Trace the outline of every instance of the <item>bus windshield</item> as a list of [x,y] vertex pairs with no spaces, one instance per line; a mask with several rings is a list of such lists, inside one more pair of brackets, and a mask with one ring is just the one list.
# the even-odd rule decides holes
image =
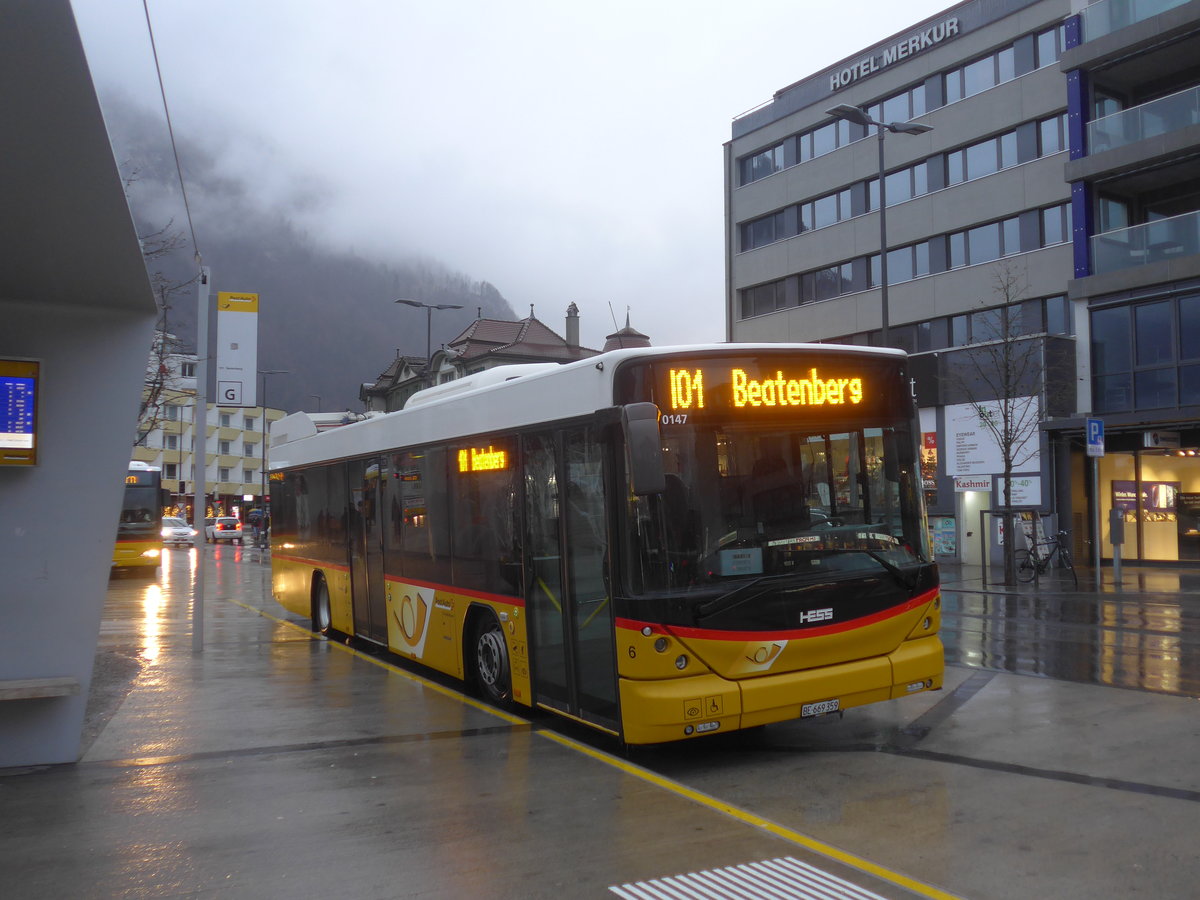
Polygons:
[[631,592],[636,595],[695,593],[712,598],[751,582],[828,580],[863,575],[882,576],[908,588],[912,566],[929,560],[922,515],[914,436],[905,422],[880,427],[806,432],[786,427],[720,424],[672,425],[662,428],[667,489],[661,494],[630,498],[626,523]]
[[133,540],[160,537],[161,524],[159,520],[160,510],[160,493],[158,487],[152,484],[126,485],[118,532],[118,540]]

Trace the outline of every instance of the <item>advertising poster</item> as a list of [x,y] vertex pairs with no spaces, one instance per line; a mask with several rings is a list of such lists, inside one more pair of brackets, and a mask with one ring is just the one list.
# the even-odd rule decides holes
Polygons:
[[929,524],[931,540],[935,556],[957,556],[957,550],[955,518],[947,516],[935,516],[930,518]]
[[[1140,491],[1143,522],[1175,522],[1177,517],[1178,499],[1180,495],[1181,482],[1142,482]],[[1137,516],[1139,492],[1137,482],[1113,480],[1112,485],[1112,507],[1122,510],[1126,522],[1137,522]]]
[[[974,476],[998,474],[1004,470],[1002,451],[991,428],[984,421],[988,419],[999,420],[1002,413],[999,400],[946,406],[945,411],[947,438],[946,467],[948,475]],[[1032,423],[1021,439],[1013,442],[1013,453],[1015,472],[1040,472],[1040,456],[1038,445],[1037,417],[1027,410],[1028,405],[1038,402],[1035,397],[1023,397],[1012,400],[1016,407],[1014,421],[1026,421]]]

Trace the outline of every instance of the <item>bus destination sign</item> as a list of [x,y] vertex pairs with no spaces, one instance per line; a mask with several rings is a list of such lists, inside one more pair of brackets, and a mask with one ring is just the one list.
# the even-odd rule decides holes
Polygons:
[[[710,365],[707,369],[672,368],[668,370],[669,388],[669,408],[674,412],[705,409],[707,391],[720,391],[725,406],[735,409],[778,408],[861,404],[864,396],[864,381],[861,376],[843,377],[825,377],[815,366],[802,372],[786,372],[781,367],[770,373],[753,377],[743,367],[733,366],[719,370]],[[706,373],[711,387],[706,388]]]
[[459,473],[472,473],[488,471],[495,471],[507,469],[509,465],[508,453],[502,449],[496,449],[490,445],[485,449],[473,447],[461,449],[457,452],[458,469]]

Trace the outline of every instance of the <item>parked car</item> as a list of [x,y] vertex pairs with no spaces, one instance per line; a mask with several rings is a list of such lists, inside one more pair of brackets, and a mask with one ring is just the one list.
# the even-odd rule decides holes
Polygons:
[[189,525],[185,519],[177,517],[164,517],[162,521],[161,535],[164,545],[188,546],[192,543],[197,531]]
[[227,541],[235,543],[242,543],[243,534],[241,521],[234,517],[218,517],[214,520],[206,520],[213,524],[206,525],[206,541],[215,543],[222,541]]

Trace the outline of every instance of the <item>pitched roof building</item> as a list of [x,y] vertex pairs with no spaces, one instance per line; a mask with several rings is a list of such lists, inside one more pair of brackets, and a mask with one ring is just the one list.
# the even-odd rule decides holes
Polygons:
[[[359,396],[368,411],[391,411],[400,409],[417,390],[451,381],[499,366],[544,362],[567,363],[597,355],[601,351],[581,346],[579,339],[579,310],[574,302],[566,310],[565,336],[559,334],[535,317],[532,305],[528,317],[514,321],[479,318],[461,333],[431,355],[430,359],[398,355],[373,384],[363,384]],[[649,338],[630,328],[627,320],[626,329],[609,336],[606,348],[620,334],[626,341],[618,346],[649,346]]]

